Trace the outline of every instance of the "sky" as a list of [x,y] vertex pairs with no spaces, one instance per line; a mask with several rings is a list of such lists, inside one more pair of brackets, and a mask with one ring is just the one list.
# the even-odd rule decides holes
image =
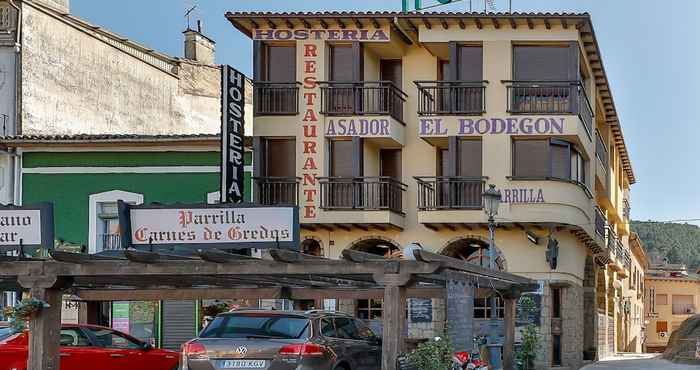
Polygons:
[[[700,219],[700,192],[696,190],[700,181],[700,121],[698,117],[700,78],[700,24],[697,20],[700,0],[513,0],[513,11],[562,11],[590,13],[603,56],[603,60],[637,180],[632,189],[632,219],[666,221],[674,220]],[[217,41],[217,62],[231,65],[250,75],[252,71],[252,43],[223,18],[226,11],[256,11],[401,10],[401,0],[117,0],[71,0],[71,13],[166,54],[183,56],[183,31],[188,24],[184,16],[187,9],[197,4],[192,20],[201,19],[204,34]],[[455,12],[468,10],[469,0],[435,9]],[[507,10],[507,0],[494,0],[498,10]],[[483,9],[483,0],[473,0],[473,7]]]

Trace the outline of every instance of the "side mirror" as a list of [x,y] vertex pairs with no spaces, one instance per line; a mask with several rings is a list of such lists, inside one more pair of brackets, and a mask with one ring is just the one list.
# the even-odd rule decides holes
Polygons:
[[153,350],[153,346],[149,343],[145,343],[142,345],[142,349],[147,352]]

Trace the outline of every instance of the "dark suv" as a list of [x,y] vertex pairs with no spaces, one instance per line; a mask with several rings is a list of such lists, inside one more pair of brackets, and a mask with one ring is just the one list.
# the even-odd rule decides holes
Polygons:
[[182,370],[256,369],[277,370],[379,370],[381,366],[381,340],[362,322],[350,316],[341,313],[322,311],[304,311],[241,310],[219,315],[201,332],[199,337],[184,344],[182,348]]

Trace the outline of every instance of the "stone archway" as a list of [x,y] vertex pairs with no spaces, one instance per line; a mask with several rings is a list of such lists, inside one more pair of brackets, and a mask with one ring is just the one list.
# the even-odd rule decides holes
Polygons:
[[321,257],[325,256],[323,245],[321,240],[313,236],[309,236],[304,239],[301,243],[301,253],[313,256]]
[[391,239],[381,236],[367,236],[358,239],[352,242],[347,249],[350,249],[363,252],[382,256],[392,258],[402,258],[402,249],[399,243]]
[[[485,268],[489,268],[489,241],[481,236],[475,235],[467,235],[454,238],[447,242],[440,252],[440,254],[464,260],[475,264]],[[507,262],[505,257],[500,249],[496,246],[496,268],[500,271],[507,271]]]

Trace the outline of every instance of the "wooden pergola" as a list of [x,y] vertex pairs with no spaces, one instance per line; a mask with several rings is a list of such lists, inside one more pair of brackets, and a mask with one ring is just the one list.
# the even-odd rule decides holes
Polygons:
[[380,256],[346,249],[339,260],[321,258],[281,249],[270,249],[270,259],[254,258],[214,249],[202,250],[193,253],[157,252],[131,249],[108,255],[90,255],[57,251],[50,251],[51,259],[0,256],[0,289],[26,289],[34,297],[45,301],[51,305],[30,322],[29,370],[58,370],[61,305],[62,294],[73,294],[85,300],[168,300],[225,298],[348,299],[383,298],[383,369],[396,370],[398,356],[405,351],[406,297],[446,298],[446,283],[458,281],[497,290],[505,298],[505,318],[504,369],[512,369],[516,311],[515,302],[523,292],[537,290],[537,284],[532,280],[512,274],[486,269],[460,260],[419,250],[415,251],[412,259],[386,259]]

